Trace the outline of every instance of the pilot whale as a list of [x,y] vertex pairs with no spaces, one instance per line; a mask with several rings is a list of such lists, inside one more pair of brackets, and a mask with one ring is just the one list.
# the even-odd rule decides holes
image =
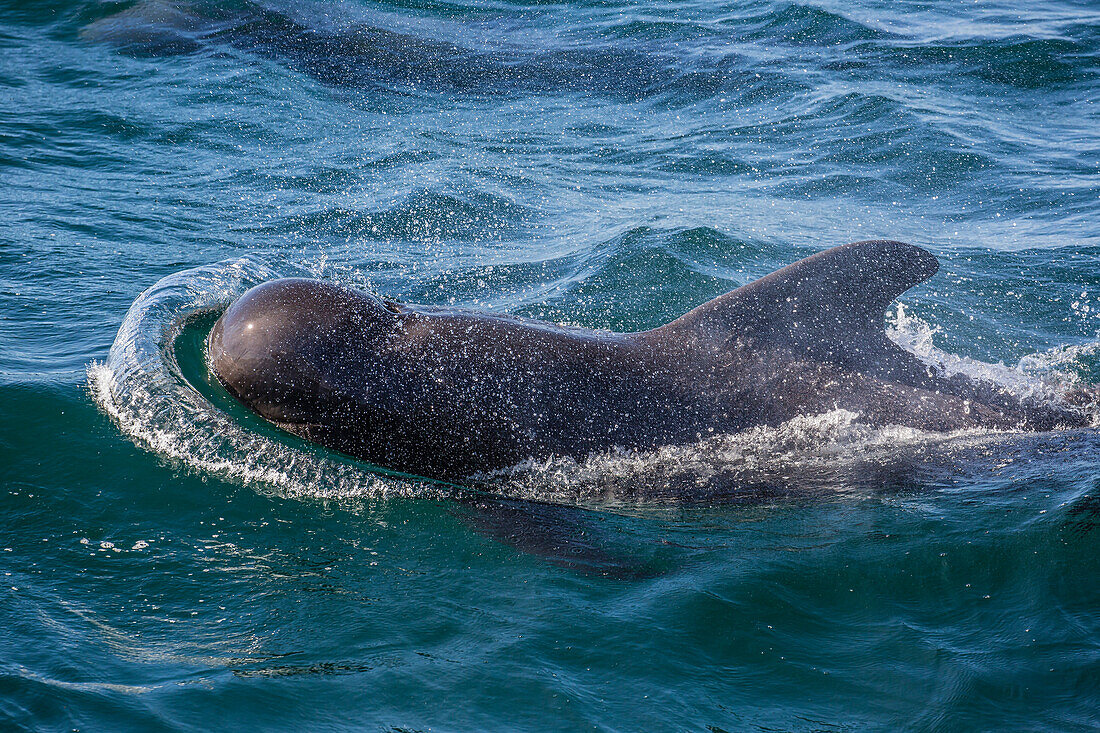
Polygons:
[[581,457],[614,447],[641,449],[694,442],[711,433],[730,433],[761,425],[776,425],[800,415],[848,409],[870,425],[901,425],[932,431],[984,428],[1037,430],[1086,425],[1087,419],[1072,408],[1024,402],[989,384],[962,376],[944,377],[888,339],[884,326],[885,310],[898,295],[936,274],[937,258],[920,247],[894,241],[860,241],[822,251],[706,303],[671,322],[648,331],[621,333],[573,328],[540,321],[462,309],[406,304],[311,279],[282,279],[258,285],[240,296],[219,318],[208,337],[209,365],[219,381],[247,407],[286,431],[382,467],[434,479],[454,481],[550,455]]

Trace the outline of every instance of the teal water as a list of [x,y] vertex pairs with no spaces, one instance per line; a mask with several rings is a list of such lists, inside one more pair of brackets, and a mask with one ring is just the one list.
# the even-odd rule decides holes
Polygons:
[[788,425],[640,454],[617,453],[521,466],[492,480],[493,498],[382,473],[280,434],[235,405],[207,375],[201,344],[213,316],[248,285],[281,275],[311,274],[409,301],[466,305],[604,329],[644,329],[823,247],[880,236],[922,244],[941,258],[942,272],[888,315],[891,336],[930,362],[1046,400],[1100,376],[1100,10],[1089,2],[581,2],[436,1],[23,2],[0,0],[0,674],[2,730],[711,730],[1095,730],[1100,723],[1100,436],[1093,429],[1034,435],[867,430],[846,414],[808,415]]

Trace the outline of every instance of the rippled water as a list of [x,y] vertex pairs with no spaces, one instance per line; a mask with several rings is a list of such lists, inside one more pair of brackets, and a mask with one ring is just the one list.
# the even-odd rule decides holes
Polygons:
[[1093,3],[751,3],[176,2],[0,2],[0,411],[0,609],[0,729],[739,730],[1093,730],[1100,722],[1100,604],[1097,542],[1100,438],[1095,431],[934,435],[898,428],[870,430],[843,411],[657,451],[531,463],[486,479],[473,490],[386,474],[281,434],[235,404],[206,373],[201,340],[217,312],[250,285],[279,275],[310,274],[413,302],[460,304],[589,327],[629,330],[654,327],[717,295],[827,246],[880,236],[914,242],[938,255],[942,272],[888,314],[890,336],[928,361],[1034,395],[1100,380],[1100,13]]

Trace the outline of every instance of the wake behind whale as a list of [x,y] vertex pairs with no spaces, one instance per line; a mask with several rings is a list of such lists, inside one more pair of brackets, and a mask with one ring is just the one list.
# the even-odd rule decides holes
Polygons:
[[705,304],[664,326],[638,333],[598,332],[469,311],[397,304],[363,293],[305,279],[277,280],[254,288],[229,306],[209,335],[209,350],[213,374],[247,407],[290,433],[392,470],[456,482],[523,462],[561,456],[577,459],[609,449],[646,450],[692,443],[712,434],[735,434],[758,427],[775,427],[804,416],[841,411],[872,427],[901,426],[939,433],[983,429],[1040,431],[1089,425],[1089,415],[1068,405],[1021,399],[999,387],[960,375],[940,375],[885,336],[884,312],[899,294],[936,274],[937,259],[921,248],[894,241],[866,241],[821,252]]

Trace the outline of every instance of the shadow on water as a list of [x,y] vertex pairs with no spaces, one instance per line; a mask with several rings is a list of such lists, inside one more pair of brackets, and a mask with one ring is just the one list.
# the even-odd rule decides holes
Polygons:
[[553,504],[483,497],[466,496],[454,504],[452,511],[466,526],[487,537],[580,575],[600,577],[617,580],[640,580],[656,577],[672,569],[676,562],[667,552],[657,553],[651,543],[643,546],[631,541],[620,517],[607,513]]

